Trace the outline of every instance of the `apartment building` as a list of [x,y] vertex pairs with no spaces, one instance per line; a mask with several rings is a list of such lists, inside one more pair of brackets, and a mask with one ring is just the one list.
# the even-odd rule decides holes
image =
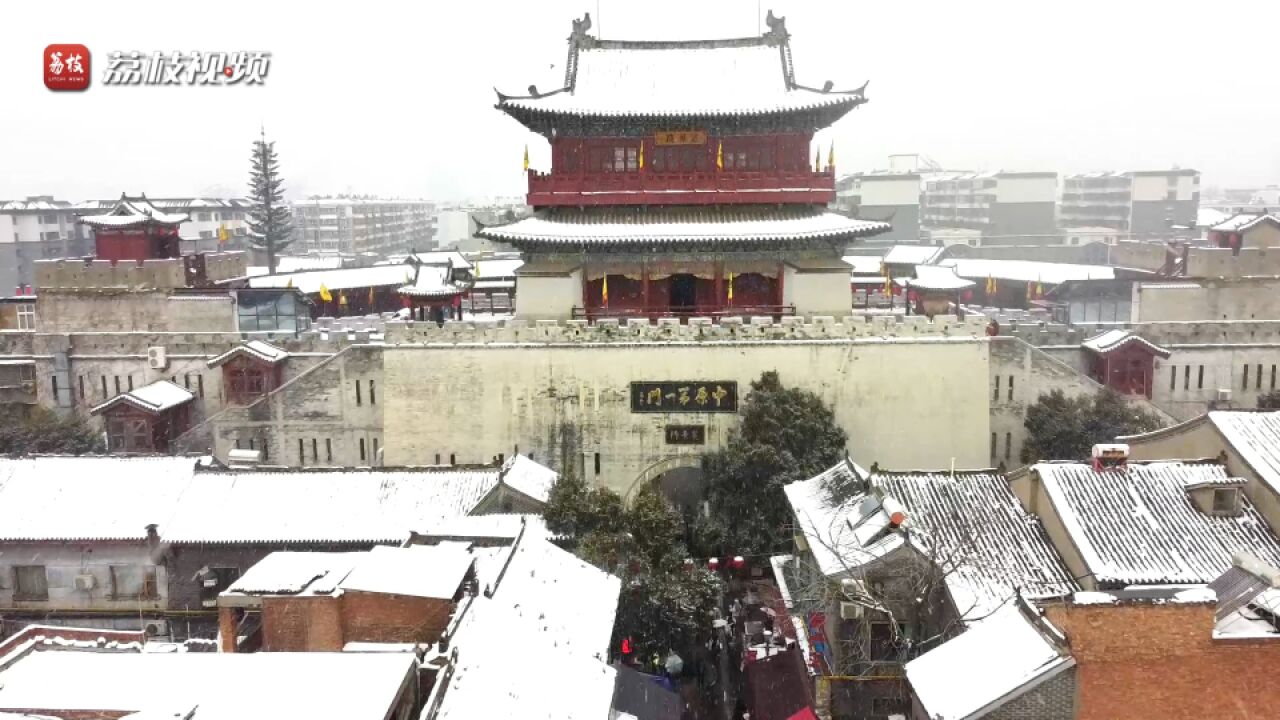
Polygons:
[[427,250],[433,248],[435,213],[433,203],[421,200],[405,200],[342,198],[315,198],[304,201],[292,203],[294,242],[289,251],[296,253],[373,253],[384,256]]
[[23,200],[11,201],[0,201],[0,294],[23,294],[13,291],[20,286],[32,284],[34,279],[33,263],[37,260],[88,254],[92,243],[91,233],[77,224],[77,210],[69,201],[56,200],[51,196],[29,196]]
[[1101,172],[1067,176],[1063,182],[1060,217],[1062,226],[1074,227],[1079,226],[1110,227],[1124,232],[1134,239],[1157,239],[1173,237],[1186,232],[1180,228],[1195,228],[1200,197],[1200,173],[1191,169],[1116,172]]
[[983,245],[1060,244],[1056,219],[1057,174],[1053,172],[1001,172],[989,173],[937,173],[924,175],[923,223],[929,227],[966,228],[981,231]]
[[921,242],[921,174],[914,172],[876,171],[856,174],[842,179],[837,183],[837,205],[861,219],[885,222],[892,226],[892,231],[862,240],[858,244],[877,245],[909,244]]

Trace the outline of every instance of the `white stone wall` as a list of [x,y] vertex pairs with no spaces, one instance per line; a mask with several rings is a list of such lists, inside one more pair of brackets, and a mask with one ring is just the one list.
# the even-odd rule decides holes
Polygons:
[[531,321],[542,320],[561,320],[571,318],[573,307],[583,305],[583,284],[582,271],[579,269],[562,276],[541,275],[533,276],[520,275],[518,279],[515,311],[517,317]]

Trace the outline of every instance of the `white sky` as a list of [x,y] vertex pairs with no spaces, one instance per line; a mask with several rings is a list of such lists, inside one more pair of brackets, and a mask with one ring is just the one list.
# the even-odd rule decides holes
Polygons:
[[[514,93],[562,74],[571,19],[590,10],[603,37],[674,39],[755,35],[759,24],[756,0],[598,0],[571,0],[467,0],[460,2],[170,2],[20,2],[6,2],[0,32],[0,200],[47,193],[70,201],[144,191],[153,196],[244,193],[250,147],[261,122],[277,145],[290,195],[349,192],[452,200],[522,193],[521,155],[528,142],[535,167],[549,164],[545,142],[493,108],[495,85]],[[1280,24],[1280,2],[1115,0],[960,2],[952,0],[761,0],[758,7],[787,17],[799,81],[817,87],[830,78],[840,90],[870,79],[869,102],[820,136],[823,147],[834,137],[840,173],[884,167],[891,153],[920,153],[953,168],[1078,171],[1179,166],[1201,169],[1205,186],[1280,184],[1280,97],[1273,91],[1280,57],[1268,33]],[[268,50],[274,54],[270,74],[262,87],[103,87],[100,78],[110,51]],[[93,52],[92,87],[84,93],[54,93],[43,88],[39,57],[51,42],[83,42]]]

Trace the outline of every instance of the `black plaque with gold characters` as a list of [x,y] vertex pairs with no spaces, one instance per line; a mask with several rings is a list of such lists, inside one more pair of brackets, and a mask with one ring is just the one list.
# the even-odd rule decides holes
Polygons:
[[673,445],[702,445],[706,443],[705,425],[666,425],[665,430],[665,443]]
[[702,413],[737,413],[738,395],[736,381],[663,381],[659,382],[634,382],[630,383],[632,412],[643,413],[666,413],[679,412]]

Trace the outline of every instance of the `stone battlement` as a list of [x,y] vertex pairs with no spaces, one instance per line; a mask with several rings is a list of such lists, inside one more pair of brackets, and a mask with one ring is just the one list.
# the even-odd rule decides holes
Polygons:
[[1034,346],[1059,346],[1076,345],[1093,336],[1110,329],[1127,329],[1158,345],[1237,345],[1271,343],[1280,343],[1280,320],[1243,321],[1169,321],[1138,323],[1118,322],[1094,322],[1070,326],[1024,317],[1008,316],[993,311],[992,315],[1000,324],[1000,335],[1017,337]]
[[985,336],[987,317],[975,316],[960,320],[950,316],[930,319],[920,316],[869,315],[865,316],[848,316],[838,320],[831,316],[787,317],[778,322],[769,317],[725,318],[714,324],[710,318],[692,317],[685,324],[674,318],[661,318],[655,323],[638,318],[624,320],[606,319],[590,324],[585,320],[541,320],[533,322],[515,319],[495,323],[447,322],[443,325],[409,321],[392,321],[385,323],[384,339],[387,344],[610,343],[656,342],[827,340],[849,338],[977,337]]
[[211,284],[246,275],[247,270],[244,252],[209,253],[178,258],[148,259],[137,262],[116,262],[91,258],[79,258],[35,261],[36,285],[38,292],[111,291],[143,291],[166,290]]

